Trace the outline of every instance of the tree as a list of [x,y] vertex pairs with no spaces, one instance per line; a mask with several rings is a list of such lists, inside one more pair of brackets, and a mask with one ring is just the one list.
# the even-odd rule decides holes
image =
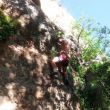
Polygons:
[[[105,54],[106,59],[108,53],[109,55],[108,48],[110,45],[110,38],[109,40],[110,31],[108,27],[104,26],[100,26],[99,22],[95,24],[92,20],[86,20],[81,19],[79,22],[78,21],[74,27],[73,25],[73,34],[75,34],[76,29],[77,31],[76,37],[77,39],[78,47],[82,48],[80,49],[82,60],[84,60],[85,65],[86,64],[88,63],[88,67],[84,65],[81,69],[80,67],[80,72],[79,79],[78,79],[80,87],[79,88],[77,87],[73,90],[78,92],[76,92],[77,95],[80,99],[81,107],[84,109],[92,109],[101,110],[105,109],[108,110],[110,105],[110,100],[109,102],[110,96],[110,85],[109,87],[110,79],[110,74],[109,76],[110,70],[110,64],[108,60],[103,60],[103,63],[94,61],[96,59],[97,55],[100,55]],[[74,59],[73,62],[74,64]],[[76,66],[78,66],[77,64]],[[81,45],[83,46],[80,46]]]
[[[96,58],[97,55],[100,54],[101,50],[100,46],[101,44],[101,42],[99,42],[99,38],[97,37],[96,33],[98,29],[99,28],[94,26],[96,25],[94,25],[92,20],[83,18],[82,18],[75,24],[77,25],[73,26],[73,32],[74,34],[74,29],[76,29],[78,31],[76,37],[77,35],[76,39],[77,38],[78,47],[82,48],[81,49],[82,59],[86,62],[90,61]],[[82,45],[81,47],[78,45]]]
[[103,51],[107,53],[108,56],[110,56],[110,51],[109,53],[110,49],[109,50],[110,46],[110,29],[106,26],[100,26],[97,32],[98,36],[98,37],[102,43],[101,47]]

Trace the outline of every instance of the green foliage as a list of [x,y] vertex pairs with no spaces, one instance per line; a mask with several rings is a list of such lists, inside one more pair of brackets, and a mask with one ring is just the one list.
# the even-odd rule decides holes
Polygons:
[[70,60],[70,63],[74,70],[77,71],[78,71],[78,68],[77,67],[79,66],[79,62],[77,57],[73,56],[72,57]]
[[85,91],[84,89],[85,105],[87,109],[88,107],[88,109],[92,107],[93,108],[99,110],[97,109],[104,110],[109,110],[110,102],[109,98],[110,100],[110,62],[107,62],[103,64],[95,64],[95,63],[92,65],[90,67],[87,72],[88,73],[92,73],[93,77],[93,79],[91,81],[87,82],[89,86],[86,86]]
[[55,47],[53,46],[51,50],[51,56],[53,57],[57,56],[58,53]]
[[64,33],[61,31],[59,31],[56,33],[57,37],[63,37]]
[[87,46],[86,44],[87,47],[82,50],[82,57],[86,62],[89,61],[90,61],[96,58],[97,55],[101,53],[100,44],[96,39],[94,42],[94,39],[88,39],[86,40]]
[[85,18],[83,19],[84,18],[80,19],[76,25],[77,25],[76,27],[78,31],[79,34],[78,35],[79,39],[78,37],[78,43],[80,43],[80,40],[83,40],[84,44],[83,43],[84,47],[82,49],[82,56],[83,60],[87,62],[88,61],[93,60],[91,59],[95,59],[95,58],[99,53],[100,55],[101,50],[100,47],[101,43],[100,45],[101,42],[99,42],[99,39],[94,36],[97,34],[95,34],[98,29],[97,28],[99,27],[94,27],[93,21],[90,19],[86,20],[88,19],[85,20]]
[[[74,82],[77,82],[77,84],[75,88],[74,89],[75,94],[79,97],[81,106],[82,109],[87,110],[109,110],[110,104],[110,100],[109,102],[110,96],[110,62],[106,62],[108,61],[107,56],[104,60],[103,58],[103,63],[94,62],[94,61],[98,54],[99,55],[103,55],[105,52],[109,54],[110,52],[107,52],[108,48],[110,45],[109,37],[108,37],[110,34],[110,29],[105,26],[102,27],[98,24],[94,24],[92,20],[87,20],[81,19],[80,21],[76,23],[76,24],[73,28],[73,35],[75,30],[79,30],[76,32],[78,32],[77,37],[76,35],[78,46],[81,42],[79,41],[83,41],[84,42],[83,47],[84,45],[83,49],[81,46],[81,57],[85,64],[89,62],[88,66],[81,66],[78,62],[77,58],[72,58],[71,61],[71,65],[73,65],[74,69],[79,73],[77,77],[74,78]],[[90,76],[86,77],[89,73]]]
[[18,22],[14,20],[10,17],[6,15],[0,10],[0,40],[4,40],[8,39],[9,36],[16,34],[17,30],[17,27],[19,23]]
[[102,43],[101,47],[103,51],[107,53],[108,56],[110,56],[110,51],[109,53],[110,49],[110,29],[106,26],[100,26],[97,32],[98,36],[98,37]]

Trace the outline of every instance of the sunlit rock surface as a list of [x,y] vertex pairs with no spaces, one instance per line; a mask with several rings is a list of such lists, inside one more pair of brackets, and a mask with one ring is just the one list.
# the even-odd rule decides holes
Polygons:
[[71,16],[72,15],[68,13],[68,12],[63,6],[59,5],[58,1],[54,0],[40,0],[41,2],[41,8],[45,14],[49,17],[52,22],[53,22],[62,29],[64,30],[67,35],[71,35],[72,33],[71,34],[72,30],[72,26],[74,25],[75,21],[75,19]]
[[11,101],[7,95],[7,97],[5,96],[0,96],[0,110],[16,110],[17,106],[17,104],[16,103]]

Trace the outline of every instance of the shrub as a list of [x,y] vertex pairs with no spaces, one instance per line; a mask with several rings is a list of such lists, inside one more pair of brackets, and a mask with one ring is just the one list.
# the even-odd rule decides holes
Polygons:
[[4,14],[2,10],[0,10],[0,40],[6,40],[10,37],[9,36],[13,35],[17,33],[17,28],[19,23],[17,22],[19,21],[14,20],[10,17],[9,16]]
[[110,100],[109,102],[110,96],[109,92],[110,94],[110,62],[106,62],[103,64],[96,64],[96,63],[90,66],[90,67],[87,72],[92,73],[93,76],[94,74],[94,78],[90,81],[89,82],[89,86],[87,86],[84,90],[83,96],[85,100],[85,107],[89,109],[92,108],[96,109],[97,110],[108,110],[110,105]]

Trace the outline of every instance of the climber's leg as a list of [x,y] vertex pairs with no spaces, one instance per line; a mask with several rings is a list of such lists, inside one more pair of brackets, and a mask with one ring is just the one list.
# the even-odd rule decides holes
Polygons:
[[62,68],[63,72],[62,73],[64,84],[68,85],[68,81],[67,72],[68,61],[64,61],[63,63],[62,61]]

